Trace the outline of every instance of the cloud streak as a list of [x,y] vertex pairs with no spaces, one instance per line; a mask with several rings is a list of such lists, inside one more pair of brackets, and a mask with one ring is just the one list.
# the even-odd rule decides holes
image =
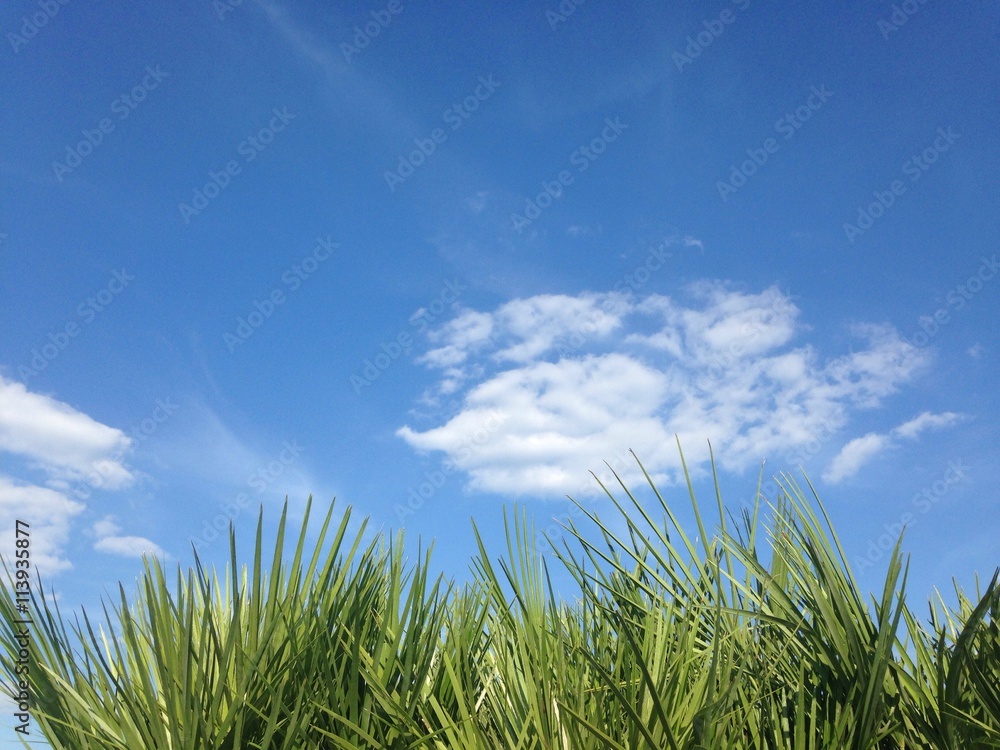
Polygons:
[[951,427],[964,419],[963,415],[951,412],[937,414],[925,412],[884,434],[872,433],[849,441],[834,458],[822,476],[824,480],[833,484],[839,483],[857,474],[863,466],[879,455],[898,446],[900,438],[907,440],[917,440],[923,431]]

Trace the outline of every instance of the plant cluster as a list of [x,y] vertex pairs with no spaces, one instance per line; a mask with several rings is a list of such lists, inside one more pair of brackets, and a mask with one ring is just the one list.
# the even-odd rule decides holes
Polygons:
[[[252,562],[241,567],[231,531],[229,564],[222,576],[198,562],[171,582],[159,560],[146,558],[136,594],[105,606],[103,622],[83,612],[69,628],[50,594],[38,587],[32,655],[33,718],[56,750],[210,750],[335,748],[556,750],[713,749],[1000,748],[1000,590],[996,576],[971,599],[959,590],[953,607],[937,596],[923,622],[905,602],[906,565],[897,542],[881,593],[867,603],[811,484],[812,500],[789,475],[772,505],[760,498],[736,517],[726,513],[715,482],[718,522],[711,534],[687,477],[698,531],[694,543],[647,474],[651,493],[643,503],[624,485],[606,495],[618,514],[612,523],[587,512],[598,532],[591,538],[570,522],[568,542],[555,554],[580,591],[573,603],[557,596],[525,515],[517,510],[507,520],[508,557],[494,565],[479,536],[471,581],[459,587],[431,574],[429,551],[408,564],[401,535],[364,542],[364,529],[349,534],[350,508],[337,521],[331,504],[314,545],[307,545],[308,509],[291,556],[285,553],[286,505],[268,566],[259,518]],[[9,623],[17,618],[10,579],[0,589],[0,670],[9,694],[17,645]]]

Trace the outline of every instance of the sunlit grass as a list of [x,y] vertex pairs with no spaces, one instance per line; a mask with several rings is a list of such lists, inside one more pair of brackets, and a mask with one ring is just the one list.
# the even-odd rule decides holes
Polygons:
[[[371,748],[783,748],[1000,748],[1000,590],[996,577],[971,597],[960,591],[954,609],[937,597],[924,620],[905,600],[906,564],[897,544],[880,594],[866,602],[815,491],[784,475],[781,494],[772,506],[760,498],[737,518],[729,517],[716,487],[711,523],[693,491],[664,498],[647,475],[653,502],[642,503],[623,485],[605,488],[614,523],[587,512],[598,532],[589,536],[572,524],[555,558],[579,588],[573,604],[557,598],[529,522],[518,510],[508,517],[506,555],[495,563],[480,540],[472,581],[460,588],[432,575],[429,553],[410,564],[404,560],[402,536],[365,543],[365,525],[349,534],[351,511],[324,513],[316,543],[307,544],[309,509],[290,557],[285,553],[286,512],[268,554],[259,518],[252,559],[242,564],[231,534],[229,564],[222,575],[201,565],[168,574],[157,559],[146,559],[137,592],[107,604],[99,620],[85,612],[67,622],[48,593],[37,587],[31,657],[32,719],[55,749],[137,750]],[[4,690],[11,693],[17,647],[11,622],[17,618],[9,573],[1,595]],[[683,502],[693,504],[697,529],[680,529],[674,509]]]

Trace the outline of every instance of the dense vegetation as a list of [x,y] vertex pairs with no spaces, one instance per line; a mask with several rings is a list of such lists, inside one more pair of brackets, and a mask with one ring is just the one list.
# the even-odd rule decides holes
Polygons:
[[[496,567],[480,541],[472,582],[459,588],[431,575],[428,555],[405,563],[401,536],[370,542],[348,532],[350,512],[326,512],[314,552],[306,550],[307,514],[290,559],[285,552],[285,513],[268,562],[259,521],[252,563],[241,567],[232,536],[229,567],[222,576],[198,564],[172,581],[157,560],[147,560],[136,595],[106,609],[100,624],[84,613],[69,629],[50,596],[39,589],[32,646],[33,719],[57,750],[108,749],[501,748],[505,749],[632,748],[1000,748],[1000,592],[996,576],[970,599],[959,590],[955,608],[933,600],[928,621],[918,618],[904,602],[906,567],[897,544],[881,595],[866,603],[818,498],[811,498],[787,475],[773,505],[762,500],[733,519],[717,496],[718,522],[708,529],[692,492],[699,541],[693,543],[651,481],[650,502],[639,502],[625,486],[606,493],[617,514],[613,522],[590,516],[599,530],[590,540],[574,524],[557,558],[580,587],[573,604],[557,599],[529,524],[517,510],[508,526],[508,557]],[[4,688],[9,692],[17,646],[9,623],[16,618],[9,577],[1,593]]]

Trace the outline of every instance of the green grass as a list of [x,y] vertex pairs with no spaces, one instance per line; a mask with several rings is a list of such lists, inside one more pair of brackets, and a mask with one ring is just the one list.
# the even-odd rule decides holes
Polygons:
[[[557,598],[527,518],[516,510],[507,519],[508,554],[495,564],[480,541],[471,582],[459,588],[431,575],[429,553],[408,565],[400,536],[364,543],[364,530],[349,534],[350,510],[324,513],[317,544],[306,545],[309,511],[288,558],[285,511],[271,553],[266,553],[259,519],[252,560],[242,565],[231,534],[229,564],[222,575],[201,565],[169,575],[156,559],[146,559],[136,593],[107,604],[99,621],[84,612],[68,624],[47,592],[37,586],[32,658],[33,722],[57,750],[104,749],[496,748],[525,750],[623,748],[947,748],[1000,748],[1000,588],[996,577],[971,597],[960,591],[955,608],[934,599],[924,620],[905,603],[906,565],[897,544],[880,594],[866,602],[815,491],[783,475],[780,495],[772,506],[760,499],[737,519],[728,515],[716,487],[711,524],[688,484],[697,527],[688,534],[647,475],[655,502],[640,503],[624,484],[605,489],[614,522],[590,515],[598,531],[590,538],[573,524],[555,556],[579,589],[573,604]],[[10,623],[16,617],[9,570],[0,595],[3,689],[11,693],[17,644]]]

